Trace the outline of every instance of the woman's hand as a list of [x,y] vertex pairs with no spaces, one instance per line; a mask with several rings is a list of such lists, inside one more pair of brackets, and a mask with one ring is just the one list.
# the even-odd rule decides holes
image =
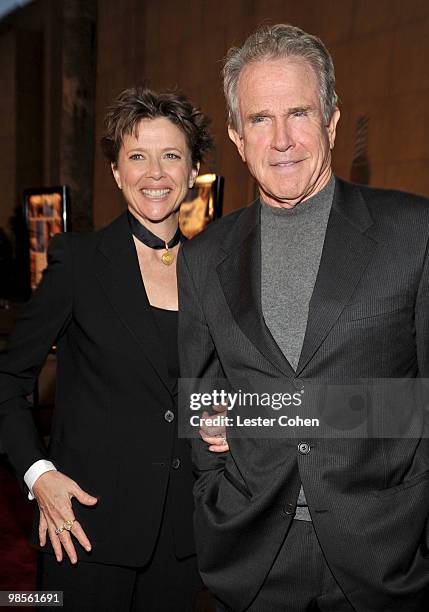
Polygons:
[[98,500],[81,489],[74,481],[58,471],[49,471],[42,474],[33,485],[33,493],[38,503],[40,512],[39,529],[39,539],[41,547],[46,544],[46,533],[48,532],[58,563],[63,560],[63,546],[72,564],[77,563],[77,554],[70,534],[72,534],[87,551],[91,551],[91,544],[80,524],[75,519],[71,503],[73,496],[81,503],[88,506],[94,506]]
[[[204,423],[200,428],[199,433],[201,437],[209,446],[209,451],[217,453],[229,451],[229,446],[226,437],[226,429],[225,425],[214,426],[212,425],[208,425]],[[225,417],[227,413],[227,408],[223,406],[214,406],[213,409],[216,413],[216,417],[221,417],[221,422],[223,417]],[[205,411],[202,415],[201,422],[203,422],[207,419],[214,418],[209,416],[209,413]]]

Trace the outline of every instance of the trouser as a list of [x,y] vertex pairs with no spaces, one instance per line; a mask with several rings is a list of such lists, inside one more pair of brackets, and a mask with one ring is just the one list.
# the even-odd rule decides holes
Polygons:
[[[194,612],[198,593],[201,588],[194,557],[179,561],[171,559],[161,564],[154,560],[147,569],[140,569],[95,563],[79,562],[75,567],[65,560],[59,565],[53,555],[40,553],[39,574],[39,590],[54,590],[63,591],[64,606],[60,609],[69,612],[172,612]],[[51,607],[41,608],[51,611]]]
[[[349,603],[335,579],[327,564],[317,539],[312,523],[307,521],[293,520],[290,529],[269,573],[260,590],[245,612],[355,612],[353,606]],[[233,612],[219,601],[217,607],[217,612]]]

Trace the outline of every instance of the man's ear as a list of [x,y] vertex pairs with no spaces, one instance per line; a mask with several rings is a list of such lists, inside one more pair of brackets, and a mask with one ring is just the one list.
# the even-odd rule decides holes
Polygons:
[[243,137],[239,135],[239,134],[235,129],[230,126],[228,126],[228,132],[229,138],[233,141],[236,146],[239,153],[243,161],[246,162],[246,159],[244,151],[244,144]]
[[116,163],[112,161],[111,166],[111,170],[115,180],[119,189],[122,189],[120,177],[120,174]]
[[333,149],[334,147],[336,135],[336,127],[338,122],[340,118],[340,110],[336,107],[332,115],[329,123],[327,128],[328,132],[328,137],[330,145],[330,149]]

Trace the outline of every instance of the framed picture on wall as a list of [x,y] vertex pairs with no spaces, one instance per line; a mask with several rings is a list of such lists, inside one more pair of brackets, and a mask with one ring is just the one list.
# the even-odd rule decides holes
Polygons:
[[43,272],[47,265],[47,251],[50,238],[56,234],[71,230],[68,190],[66,186],[44,188],[24,190],[24,210],[27,224],[29,240],[29,247],[31,290],[35,289],[40,281]]
[[187,196],[182,204],[180,209],[179,220],[180,229],[186,238],[190,239],[202,231],[209,223],[222,216],[223,198],[223,187],[224,181],[223,177],[215,174],[205,174],[197,177],[194,187],[189,190]]

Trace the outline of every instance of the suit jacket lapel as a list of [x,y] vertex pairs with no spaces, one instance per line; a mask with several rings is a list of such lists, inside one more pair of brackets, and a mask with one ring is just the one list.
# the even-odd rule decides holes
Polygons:
[[328,223],[318,274],[310,303],[306,332],[296,374],[300,374],[313,356],[337,320],[350,298],[371,258],[376,247],[376,242],[364,233],[373,222],[360,191],[357,187],[343,182],[337,179],[332,208]]
[[236,322],[247,337],[264,356],[282,373],[288,376],[294,376],[293,370],[276,343],[264,322],[261,305],[261,260],[260,217],[260,202],[256,201],[242,212],[233,230],[227,237],[222,247],[225,253],[225,257],[217,267],[218,277],[228,305]]
[[107,297],[120,318],[136,340],[156,374],[172,395],[174,391],[174,383],[169,376],[165,358],[162,350],[162,346],[141,276],[136,250],[131,234],[126,214],[123,214],[104,231],[98,249],[96,264],[96,273],[105,292]]

